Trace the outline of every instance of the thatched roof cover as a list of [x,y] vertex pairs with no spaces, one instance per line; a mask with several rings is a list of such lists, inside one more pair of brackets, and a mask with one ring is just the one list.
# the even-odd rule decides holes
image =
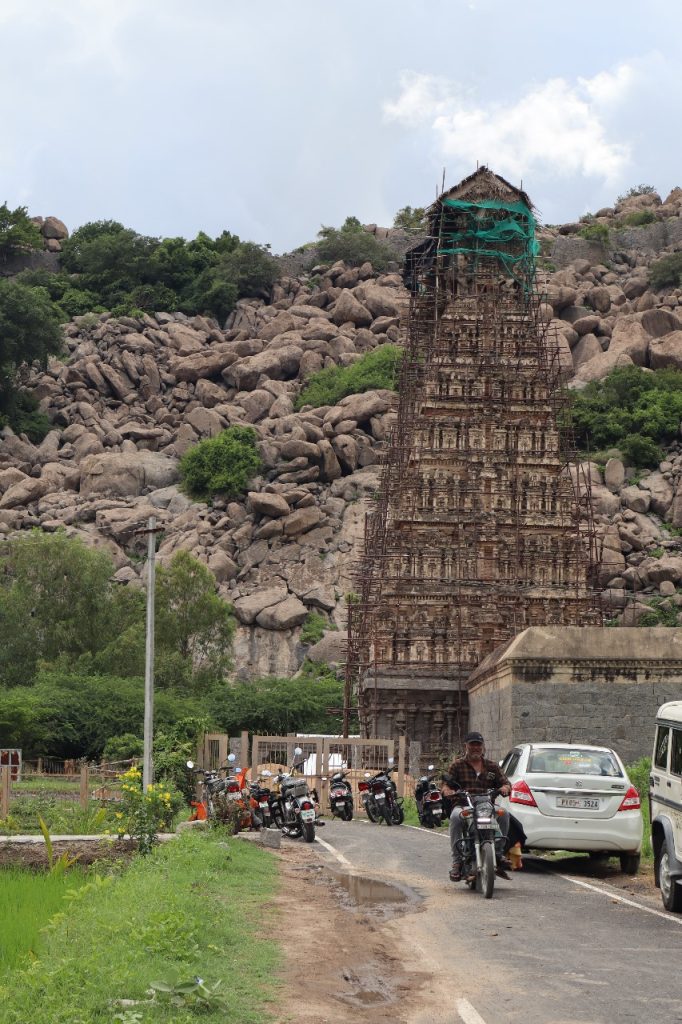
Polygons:
[[443,199],[448,198],[475,202],[481,200],[496,200],[502,202],[509,201],[514,202],[521,201],[533,212],[533,206],[526,192],[514,186],[502,177],[494,173],[487,166],[481,166],[473,173],[456,185],[442,193],[440,197],[427,209],[427,215],[430,219],[435,216],[439,216]]

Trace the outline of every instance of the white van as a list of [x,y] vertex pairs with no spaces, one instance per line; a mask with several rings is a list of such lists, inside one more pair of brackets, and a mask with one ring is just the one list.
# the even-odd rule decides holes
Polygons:
[[673,701],[660,706],[656,718],[656,730],[650,779],[650,815],[654,856],[655,883],[660,888],[663,904],[668,911],[682,912],[682,701]]

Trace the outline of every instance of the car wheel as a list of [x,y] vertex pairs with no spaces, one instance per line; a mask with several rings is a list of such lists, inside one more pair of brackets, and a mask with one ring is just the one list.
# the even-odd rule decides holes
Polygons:
[[671,877],[670,870],[670,860],[667,845],[664,843],[661,849],[658,867],[658,872],[662,901],[666,910],[674,912],[682,912],[682,889],[675,879]]
[[639,853],[635,854],[627,854],[625,853],[620,855],[620,864],[622,872],[629,875],[637,875],[640,865],[641,856]]

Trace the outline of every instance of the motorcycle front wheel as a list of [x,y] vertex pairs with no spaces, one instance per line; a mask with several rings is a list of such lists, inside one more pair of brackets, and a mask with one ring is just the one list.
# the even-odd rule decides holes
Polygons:
[[477,875],[477,891],[481,892],[486,899],[490,899],[493,893],[495,878],[495,854],[493,844],[488,842],[482,844],[481,849],[481,867],[480,871]]
[[303,822],[302,825],[302,834],[305,842],[312,843],[315,839],[315,827],[314,823],[310,822]]

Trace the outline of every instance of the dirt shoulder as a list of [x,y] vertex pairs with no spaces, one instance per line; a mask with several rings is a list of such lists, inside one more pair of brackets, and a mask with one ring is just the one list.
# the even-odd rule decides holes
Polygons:
[[401,934],[406,915],[421,913],[420,901],[406,890],[395,902],[370,901],[368,906],[359,905],[337,878],[338,874],[315,848],[292,844],[280,849],[281,890],[276,902],[280,916],[282,937],[286,960],[283,971],[284,985],[277,1002],[276,1024],[348,1024],[410,1021],[433,1000],[434,1020],[438,1002],[433,989],[434,974],[409,964]]

